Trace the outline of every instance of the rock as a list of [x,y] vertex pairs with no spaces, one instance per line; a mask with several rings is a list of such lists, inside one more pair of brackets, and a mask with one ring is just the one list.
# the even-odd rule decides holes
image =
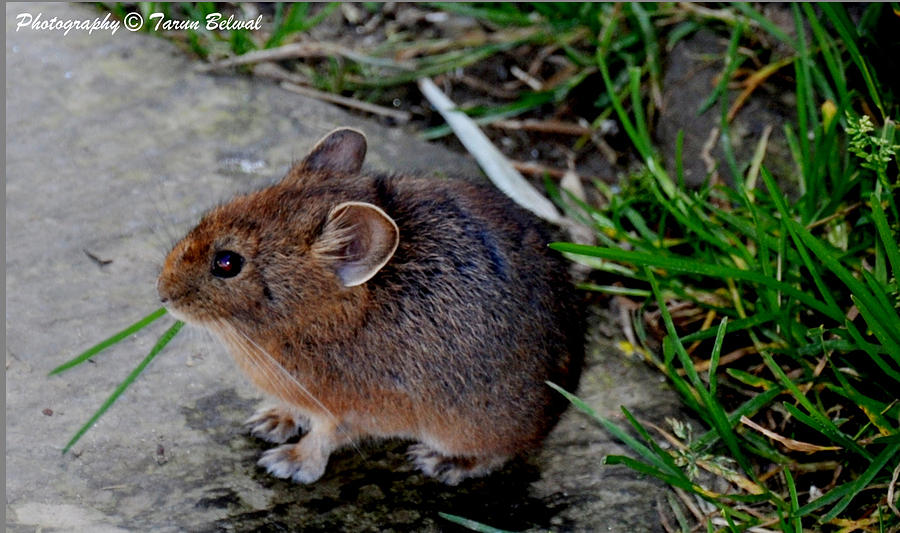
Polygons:
[[[675,179],[675,167],[676,141],[679,130],[684,130],[683,159],[684,182],[693,188],[701,185],[710,175],[708,165],[702,156],[709,143],[709,158],[717,164],[714,169],[725,182],[734,184],[734,177],[726,162],[719,128],[721,113],[720,102],[699,114],[702,105],[713,91],[723,68],[721,60],[727,49],[728,43],[708,30],[701,30],[677,43],[668,55],[662,84],[663,102],[655,133],[657,144],[662,150],[666,167],[671,177]],[[772,127],[763,164],[789,190],[796,189],[797,173],[784,133],[784,123],[792,114],[790,99],[794,93],[778,90],[769,83],[758,88],[735,117],[730,128],[732,149],[741,172],[745,172],[766,127]],[[733,103],[740,91],[731,89],[728,93],[728,107]]]

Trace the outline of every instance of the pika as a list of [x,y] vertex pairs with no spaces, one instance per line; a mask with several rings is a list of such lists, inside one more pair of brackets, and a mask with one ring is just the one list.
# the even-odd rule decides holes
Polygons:
[[[512,457],[540,445],[568,403],[545,383],[549,380],[573,392],[577,386],[584,353],[581,305],[568,276],[566,260],[546,246],[554,237],[549,228],[495,190],[461,180],[371,173],[361,170],[368,144],[362,132],[343,127],[326,136],[277,184],[237,198],[208,212],[166,257],[156,286],[162,302],[177,319],[208,329],[222,341],[251,381],[280,404],[258,412],[248,422],[253,435],[280,445],[265,452],[258,463],[274,476],[311,484],[324,474],[331,452],[365,437],[410,439],[409,457],[421,471],[450,485],[494,471]],[[284,443],[302,433],[297,443]]]

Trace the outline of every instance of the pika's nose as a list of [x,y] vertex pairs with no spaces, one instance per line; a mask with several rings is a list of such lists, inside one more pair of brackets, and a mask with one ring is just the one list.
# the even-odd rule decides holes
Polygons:
[[165,303],[169,301],[169,297],[163,283],[162,275],[156,280],[156,286],[157,292],[160,298],[160,303]]

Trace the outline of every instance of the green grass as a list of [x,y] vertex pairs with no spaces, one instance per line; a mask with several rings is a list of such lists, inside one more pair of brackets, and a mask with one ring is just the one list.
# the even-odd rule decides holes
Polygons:
[[113,345],[136,333],[150,324],[165,314],[165,308],[160,308],[137,322],[112,336],[91,347],[72,359],[60,365],[52,370],[48,375],[56,375],[82,363],[100,352]]
[[[897,120],[900,108],[891,73],[880,71],[866,53],[881,46],[872,39],[874,25],[893,15],[891,5],[870,4],[854,19],[841,4],[798,4],[789,6],[789,25],[773,22],[751,4],[557,4],[448,3],[429,6],[476,19],[489,31],[490,38],[465,42],[425,41],[410,33],[395,34],[377,47],[337,59],[319,58],[292,65],[316,87],[385,105],[418,78],[474,67],[515,51],[557,47],[575,68],[554,87],[524,91],[505,104],[472,106],[464,110],[483,124],[506,117],[550,114],[596,86],[592,127],[616,118],[630,143],[635,163],[617,193],[604,183],[596,183],[603,207],[587,204],[548,184],[549,193],[575,218],[596,231],[598,247],[558,243],[553,247],[597,268],[596,277],[580,285],[599,294],[635,299],[643,310],[659,310],[661,338],[653,338],[639,318],[633,325],[648,362],[663,373],[702,426],[692,432],[683,424],[671,429],[680,446],[663,449],[662,439],[623,409],[625,426],[603,417],[579,399],[560,390],[578,408],[629,447],[633,455],[598,458],[607,464],[623,464],[711,504],[714,511],[699,519],[708,531],[744,531],[754,527],[784,531],[897,531],[900,522],[886,498],[900,461],[900,237]],[[685,189],[681,135],[674,164],[667,169],[652,133],[658,113],[665,51],[702,28],[727,41],[718,82],[698,110],[715,110],[723,155],[717,166],[731,174],[734,182]],[[794,169],[767,163],[767,143],[761,141],[751,159],[741,160],[732,148],[732,80],[746,69],[779,76],[781,84],[789,83],[797,104],[783,131]],[[202,31],[166,35],[197,55],[211,60],[293,42],[333,12],[335,5],[277,4],[264,32],[213,33]],[[120,18],[129,10],[166,12],[168,17],[201,19],[208,11],[240,9],[230,4],[147,4],[103,4]],[[686,303],[706,317],[706,328],[682,321],[668,309]],[[668,501],[683,531],[696,519],[674,498]],[[79,362],[134,332],[129,330],[81,356]],[[447,514],[446,519],[479,531],[492,528]],[[440,125],[423,133],[431,139],[447,135],[450,130]],[[708,476],[720,477],[729,490],[713,491]],[[158,349],[116,391],[120,393]],[[770,433],[763,433],[743,422],[744,417]],[[114,395],[83,430],[115,399]]]
[[[734,461],[737,472],[752,483],[734,483],[730,494],[711,494],[673,473],[667,452],[618,435],[640,458],[613,458],[715,504],[731,531],[758,526],[793,531],[855,527],[875,531],[897,528],[900,522],[886,505],[887,487],[900,459],[900,409],[896,392],[900,383],[900,294],[898,289],[900,225],[897,208],[896,102],[885,98],[875,71],[860,51],[861,28],[851,25],[842,5],[792,6],[797,37],[789,38],[746,4],[736,9],[791,47],[797,98],[797,122],[786,126],[796,166],[796,175],[771,176],[762,157],[756,166],[740,162],[724,150],[736,183],[692,192],[678,187],[660,163],[643,114],[647,91],[632,90],[628,99],[620,98],[608,75],[604,77],[613,107],[646,167],[634,175],[627,202],[611,196],[605,209],[569,203],[582,220],[591,221],[606,247],[554,243],[555,250],[619,263],[626,270],[626,288],[651,291],[663,320],[662,360],[655,361],[708,431],[701,438],[685,443],[689,454],[711,454]],[[678,328],[666,308],[675,301],[687,302],[720,319],[714,335]],[[744,21],[735,21],[722,79],[707,105],[721,104],[723,140],[729,137],[724,84],[741,61],[738,50],[744,36]],[[763,422],[775,419],[781,436],[822,446],[817,452],[800,451],[760,435],[739,421],[743,415]],[[722,344],[732,349],[747,348],[756,356],[742,358],[739,368],[721,366]],[[789,199],[779,184],[794,180],[802,184],[800,197]],[[814,467],[824,459],[843,466],[839,474]],[[824,496],[811,501],[807,486],[827,486]],[[762,179],[762,187],[747,187],[753,168]],[[650,442],[650,434],[630,417],[636,432]],[[700,363],[709,363],[705,377],[694,370]],[[598,54],[598,68],[605,73],[604,58]],[[657,359],[645,336],[647,354]],[[775,467],[781,475],[762,477]],[[689,355],[687,345],[702,341]],[[749,505],[754,514],[738,512]],[[741,326],[727,330],[730,320]],[[632,69],[632,87],[639,70]]]
[[233,54],[241,54],[256,50],[272,48],[282,45],[289,37],[311,30],[336,9],[339,4],[332,2],[312,10],[313,3],[302,2],[294,3],[275,3],[273,16],[267,27],[266,38],[262,40],[255,31],[244,29],[223,31],[206,29],[205,24],[207,15],[218,12],[225,18],[230,14],[241,20],[254,18],[251,12],[241,10],[239,4],[224,4],[212,2],[181,3],[161,2],[141,2],[134,4],[104,2],[98,5],[121,19],[130,12],[139,12],[145,22],[143,31],[156,33],[157,20],[148,18],[151,13],[162,13],[166,21],[200,21],[200,28],[165,32],[160,25],[159,32],[202,58],[213,58]]
[[[520,93],[512,102],[502,106],[466,106],[461,109],[483,123],[533,112],[547,105],[560,105],[598,70],[592,55],[596,49],[597,33],[612,20],[623,19],[635,31],[622,35],[609,35],[603,45],[610,57],[610,65],[620,90],[627,90],[627,78],[623,77],[629,65],[643,63],[657,92],[661,74],[659,51],[651,17],[660,8],[592,3],[484,3],[478,4],[434,3],[427,6],[471,17],[491,27],[491,35],[459,40],[445,39],[424,40],[412,32],[398,32],[370,50],[358,51],[353,56],[323,57],[293,64],[295,73],[305,78],[316,88],[387,106],[392,106],[397,90],[407,90],[420,77],[447,74],[499,56],[523,45],[535,50],[545,46],[560,46],[578,69],[553,87]],[[167,38],[199,57],[211,61],[295,42],[334,11],[338,4],[294,3],[275,3],[273,16],[265,18],[263,31],[209,31],[205,29],[167,32],[153,30],[151,24],[145,24],[144,31]],[[152,12],[163,13],[166,20],[203,21],[208,14],[216,11],[248,18],[240,4],[143,2],[138,4],[100,3],[100,7],[121,18],[131,11],[140,12],[146,21]],[[448,127],[438,126],[422,133],[426,138],[433,139],[451,134]],[[602,112],[596,117],[595,127],[609,115]],[[377,4],[364,4],[364,8],[374,11],[382,8]]]
[[[61,453],[66,454],[102,416],[176,335],[184,325],[182,321],[177,321],[162,334],[147,355],[117,387],[93,414],[76,432],[63,448]],[[86,361],[108,348],[139,332],[161,317],[166,314],[165,308],[160,308],[119,332],[91,347],[51,371],[50,376],[57,375]]]

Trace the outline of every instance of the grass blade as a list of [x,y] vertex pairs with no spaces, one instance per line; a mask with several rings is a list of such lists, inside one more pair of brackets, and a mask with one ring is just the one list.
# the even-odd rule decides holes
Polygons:
[[[761,409],[769,405],[772,400],[785,391],[779,387],[774,387],[748,400],[728,416],[729,424],[732,428],[738,424],[742,416],[752,417]],[[704,447],[713,443],[720,437],[716,429],[712,429],[694,441],[694,448],[697,449]]]
[[528,26],[538,22],[544,22],[534,20],[526,13],[519,11],[518,6],[507,4],[503,6],[508,9],[504,9],[489,7],[482,7],[476,4],[472,5],[463,3],[449,2],[432,2],[430,5],[448,12],[470,17],[480,20],[484,20],[493,23],[503,25],[509,25]]
[[737,54],[739,42],[744,30],[744,23],[739,23],[732,31],[728,47],[726,51],[723,59],[725,63],[723,71],[719,78],[719,82],[714,90],[700,106],[697,111],[697,116],[701,115],[713,106],[718,100],[726,98],[727,92],[727,86],[732,77],[734,71],[739,65],[741,61],[737,59]]
[[900,450],[900,443],[894,443],[889,445],[874,459],[870,465],[855,481],[851,482],[849,491],[827,514],[820,519],[820,522],[826,523],[837,517],[850,503],[856,495],[872,481],[881,470]]
[[852,491],[852,483],[846,483],[837,487],[836,487],[829,492],[801,507],[795,511],[795,516],[802,517],[820,508],[838,500]]
[[881,112],[882,116],[885,116],[885,110],[880,97],[881,91],[877,88],[877,83],[871,73],[867,62],[856,45],[858,36],[856,31],[849,19],[843,6],[839,9],[830,3],[823,1],[819,6],[835,28],[840,36],[850,55],[862,75],[869,93],[869,96]]
[[[627,433],[609,419],[600,415],[582,400],[554,383],[548,381],[547,384],[566,398],[577,408],[602,426],[617,439],[623,443],[650,463],[646,468],[652,468],[662,473],[670,469],[669,465],[663,460],[651,449]],[[684,477],[683,473],[676,467],[674,472],[670,472],[667,476]]]
[[[726,333],[733,333],[739,331],[756,327],[776,319],[781,313],[773,311],[768,312],[757,313],[744,319],[740,319],[728,322],[727,326]],[[699,331],[684,336],[679,339],[681,343],[686,344],[714,337],[718,334],[716,329],[709,328],[709,329]]]
[[872,308],[861,296],[851,295],[851,299],[859,310],[872,332],[879,341],[881,341],[888,353],[899,365],[900,363],[900,343],[896,340],[900,333],[900,329],[885,325],[881,322],[885,316]]
[[[801,239],[795,226],[790,225],[792,221],[784,200],[781,196],[774,179],[765,167],[761,169],[763,179],[769,191],[771,197],[782,217],[782,221],[789,233],[804,264],[813,278],[814,283],[823,297],[830,310],[829,316],[836,317],[842,314],[832,295],[832,291],[824,282],[819,274],[817,264],[812,261],[806,249],[801,243]],[[808,243],[802,241],[808,247]]]
[[156,356],[175,336],[184,324],[182,321],[176,321],[160,338],[148,354],[141,362],[114,391],[104,402],[98,410],[93,415],[76,433],[63,449],[61,453],[65,454],[90,428],[111,406],[125,390],[137,377]]
[[822,302],[790,285],[754,271],[742,270],[731,267],[710,264],[690,259],[667,257],[656,254],[567,243],[554,243],[549,246],[558,251],[630,263],[640,266],[656,267],[668,270],[726,279],[729,278],[756,283],[782,292],[793,297],[806,305],[839,322],[843,320],[843,315]]
[[659,39],[655,33],[653,24],[647,12],[643,8],[640,3],[630,3],[631,11],[637,20],[646,55],[646,61],[650,75],[651,94],[654,106],[662,107],[661,88],[662,70],[660,66],[659,49],[658,45]]
[[895,277],[900,277],[900,246],[897,242],[897,236],[891,234],[888,222],[879,197],[873,193],[870,197],[871,213],[871,217],[885,250],[892,272]]
[[48,375],[55,375],[82,363],[103,350],[117,343],[147,326],[154,321],[166,314],[165,308],[160,308],[119,332],[95,345],[80,354],[74,358],[53,369]]
[[825,386],[830,390],[853,401],[859,409],[863,411],[869,420],[879,431],[884,436],[889,436],[894,434],[898,434],[897,429],[893,427],[888,419],[883,416],[883,413],[887,412],[889,406],[883,403],[868,397],[861,393],[852,386],[841,370],[836,368],[834,374],[840,383],[840,387],[830,383]]
[[752,8],[748,3],[738,2],[731,4],[736,8],[757,23],[760,27],[792,48],[797,49],[797,43],[775,24],[764,16],[758,11]]
[[689,479],[676,464],[671,455],[660,447],[652,438],[648,431],[634,417],[623,405],[621,409],[626,418],[635,430],[650,446],[653,451],[665,466],[664,470],[669,472],[679,478],[683,479],[683,481],[689,483]]
[[[798,52],[798,58],[794,65],[796,78],[797,120],[799,131],[806,131],[815,130],[815,110],[813,89],[810,79],[810,60],[803,23],[797,4],[792,4],[795,22],[795,30],[798,34],[796,45]],[[803,198],[819,198],[819,187],[821,180],[811,172],[813,155],[810,145],[810,139],[805,135],[800,135],[798,139],[801,149],[801,157],[800,162],[802,179],[806,182],[806,190],[808,195]],[[801,203],[804,218],[808,219],[814,205],[813,201],[806,201]]]
[[822,434],[832,441],[841,446],[851,450],[864,457],[868,460],[872,459],[871,454],[857,444],[848,436],[837,428],[832,421],[816,409],[804,396],[800,403],[804,405],[811,414],[808,415],[792,404],[783,401],[782,405],[786,411],[799,421]]
[[668,474],[659,469],[647,464],[626,456],[611,455],[604,458],[604,464],[611,465],[622,464],[637,472],[657,478],[667,484],[699,495],[710,500],[715,500],[716,494],[711,493],[705,489],[681,477]]
[[449,521],[462,526],[473,531],[481,533],[512,533],[507,531],[489,526],[476,521],[451,514],[440,512],[437,515]]
[[789,468],[785,468],[784,473],[789,491],[791,508],[791,515],[793,518],[793,528],[796,533],[803,533],[802,525],[802,521],[800,516],[796,514],[799,507],[799,502],[794,480]]
[[[708,416],[710,424],[715,428],[734,458],[745,472],[752,474],[752,468],[741,450],[736,436],[721,405],[713,395],[711,390],[707,390],[703,385],[694,367],[693,362],[678,339],[678,335],[655,276],[645,266],[645,273],[656,296],[657,302],[668,333],[664,340],[664,344],[669,343],[673,345],[685,372],[699,394],[705,408],[700,414]],[[723,322],[718,329],[716,345],[721,349],[721,339],[724,334]],[[718,361],[718,353],[713,353],[714,364],[710,368],[711,372]],[[711,389],[715,389],[715,381],[710,384]]]
[[800,239],[819,261],[843,282],[851,292],[853,300],[858,304],[861,312],[868,315],[867,320],[871,328],[880,327],[885,331],[885,335],[891,339],[895,356],[900,362],[900,316],[892,309],[883,307],[876,297],[871,293],[867,287],[842,266],[834,253],[802,226],[792,220],[786,220],[789,229],[796,233]]
[[847,320],[845,324],[848,333],[853,339],[858,347],[864,351],[876,364],[885,374],[889,376],[900,384],[900,372],[894,369],[878,354],[876,345],[871,344],[864,340],[856,327],[851,321]]
[[726,316],[721,322],[718,328],[710,361],[708,372],[709,392],[711,397],[715,398],[717,385],[717,372],[722,344],[728,321]]

